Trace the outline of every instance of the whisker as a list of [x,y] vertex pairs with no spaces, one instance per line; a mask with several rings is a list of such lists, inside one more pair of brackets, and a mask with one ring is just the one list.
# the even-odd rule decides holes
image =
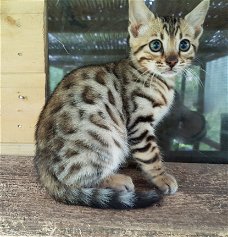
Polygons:
[[[145,67],[143,66],[141,67],[136,67],[137,70],[145,69]],[[135,59],[129,59],[130,62],[135,63],[133,62],[137,60]]]
[[155,73],[153,73],[152,77],[150,79],[150,90],[151,88],[152,82],[154,78]]
[[199,63],[203,64],[203,62],[197,57],[196,57],[193,59],[199,62]]
[[200,79],[199,75],[197,74],[195,74],[197,73],[192,70],[194,69],[189,68],[188,70],[191,74],[193,77],[192,76],[193,79],[196,83],[198,85],[202,88],[204,88],[204,86],[201,80]]
[[203,63],[200,59],[196,57],[194,60],[195,60],[200,64],[199,69],[207,74],[207,71],[206,70],[202,68]]
[[149,69],[147,70],[141,74],[140,75],[142,76],[149,72]]
[[200,70],[206,73],[207,75],[207,71],[200,67]]
[[142,73],[138,72],[139,73],[139,77],[136,78],[138,79],[134,82],[138,82],[139,79],[142,79],[144,83],[142,84],[146,84],[145,83],[148,78],[146,80],[145,74],[149,72],[149,69],[147,70],[146,71]]
[[[149,71],[149,69],[144,72],[142,73],[139,72],[139,75],[140,77],[143,81],[143,85],[145,88],[145,83],[148,79],[148,77],[146,77],[146,75]],[[137,82],[139,78],[135,81]]]

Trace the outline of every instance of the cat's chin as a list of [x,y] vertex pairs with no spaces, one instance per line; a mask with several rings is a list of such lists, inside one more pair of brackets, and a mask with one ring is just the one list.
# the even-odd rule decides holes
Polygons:
[[176,77],[179,73],[179,72],[171,70],[163,72],[156,73],[158,74],[158,75],[164,78],[171,78]]

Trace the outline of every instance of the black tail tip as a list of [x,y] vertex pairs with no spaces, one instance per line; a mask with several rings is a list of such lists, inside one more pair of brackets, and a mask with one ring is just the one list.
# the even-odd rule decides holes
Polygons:
[[141,192],[136,192],[136,199],[135,204],[133,208],[135,209],[140,208],[145,208],[151,206],[160,206],[163,200],[163,194],[158,190],[153,190],[149,191]]

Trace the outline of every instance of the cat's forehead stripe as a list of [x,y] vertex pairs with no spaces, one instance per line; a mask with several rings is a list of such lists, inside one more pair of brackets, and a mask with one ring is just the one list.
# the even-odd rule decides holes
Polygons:
[[163,33],[160,33],[160,37],[163,41],[164,37]]
[[163,25],[163,29],[168,33],[166,34],[170,35],[176,36],[177,33],[180,28],[180,19],[172,16],[164,16],[166,17],[161,17],[161,18]]
[[184,38],[183,37],[183,35],[181,31],[179,37],[180,35],[180,39]]

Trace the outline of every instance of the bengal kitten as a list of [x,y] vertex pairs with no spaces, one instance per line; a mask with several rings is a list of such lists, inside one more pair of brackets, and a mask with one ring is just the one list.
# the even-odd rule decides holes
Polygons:
[[122,174],[117,174],[118,167],[125,162],[127,157],[131,157],[136,161],[148,180],[165,194],[174,194],[177,190],[178,186],[174,177],[167,173],[162,162],[162,157],[158,146],[156,142],[155,129],[160,120],[167,114],[173,101],[174,96],[175,76],[191,64],[199,44],[199,39],[203,31],[202,26],[209,7],[209,0],[204,0],[191,12],[183,18],[169,17],[156,17],[146,6],[143,0],[129,0],[129,14],[130,54],[129,58],[118,62],[95,66],[90,66],[75,70],[66,75],[47,102],[39,118],[36,131],[36,148],[35,163],[41,183],[56,200],[69,204],[88,206],[99,208],[113,208],[118,209],[141,208],[151,205],[159,201],[162,196],[158,191],[134,192],[134,185],[130,177]]

